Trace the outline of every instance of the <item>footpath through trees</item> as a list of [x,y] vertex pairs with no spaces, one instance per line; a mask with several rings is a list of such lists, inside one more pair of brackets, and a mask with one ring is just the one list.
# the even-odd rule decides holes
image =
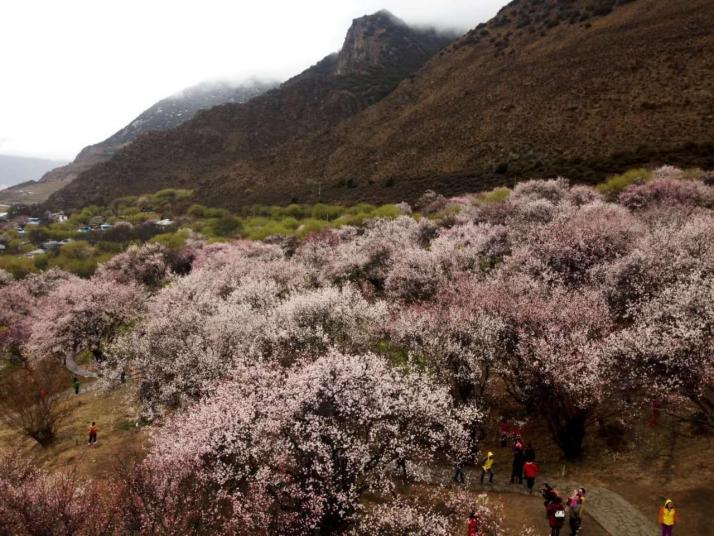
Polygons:
[[[587,501],[585,505],[585,512],[606,531],[613,536],[650,536],[658,532],[657,526],[640,511],[620,495],[606,488],[590,486],[583,482],[575,482],[554,477],[539,478],[539,483],[549,482],[563,493],[584,486],[587,490]],[[464,488],[473,491],[522,494],[529,495],[525,485],[509,484],[502,484],[497,481],[492,485],[486,484],[482,486],[479,482],[479,471],[472,469],[465,470],[466,479],[464,484],[453,484],[453,470],[446,468],[434,468],[431,472],[433,483]],[[540,495],[533,493],[533,500],[540,500]],[[497,475],[497,479],[503,478],[502,474]]]

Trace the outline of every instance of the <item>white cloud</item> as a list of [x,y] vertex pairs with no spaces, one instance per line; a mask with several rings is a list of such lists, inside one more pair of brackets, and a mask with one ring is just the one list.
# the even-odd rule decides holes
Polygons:
[[118,3],[93,0],[24,0],[0,2],[0,48],[2,52],[0,94],[0,136],[3,152],[71,159],[82,147],[108,137],[157,100],[206,79],[260,77],[286,79],[339,48],[352,18],[384,8],[412,24],[435,24],[465,30],[491,17],[506,0],[443,0],[439,2],[412,0],[200,0],[124,0]]

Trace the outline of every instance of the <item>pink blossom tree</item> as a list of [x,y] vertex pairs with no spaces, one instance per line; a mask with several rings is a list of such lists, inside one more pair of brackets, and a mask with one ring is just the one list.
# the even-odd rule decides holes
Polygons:
[[393,321],[390,330],[392,340],[408,350],[410,358],[431,369],[441,383],[448,386],[456,403],[464,404],[482,400],[500,353],[500,334],[503,328],[500,319],[482,310],[473,299],[471,292],[478,292],[478,284],[463,278],[449,286],[441,289],[436,299],[431,303],[403,309]]
[[439,259],[431,252],[417,247],[412,247],[401,252],[395,259],[384,282],[386,296],[394,300],[410,303],[428,300],[434,296],[443,277],[443,271],[439,263]]
[[[391,502],[376,505],[360,518],[358,525],[349,532],[350,536],[448,536],[465,532],[467,516],[470,512],[475,512],[479,522],[479,534],[486,536],[506,536],[501,524],[503,516],[502,509],[491,501],[485,493],[475,497],[464,492],[444,492],[438,496],[438,505],[426,507],[413,500],[399,498]],[[525,529],[520,536],[534,536],[531,530]]]
[[31,335],[25,347],[29,354],[36,359],[51,358],[62,359],[82,351],[90,351],[98,361],[102,361],[104,348],[113,341],[120,331],[126,328],[142,314],[145,296],[135,284],[123,285],[107,280],[91,280],[73,279],[63,283],[42,300],[33,314]]
[[714,188],[695,180],[679,180],[672,178],[661,178],[638,184],[631,185],[620,194],[618,199],[619,203],[633,210],[643,210],[660,205],[670,208],[674,205],[682,205],[692,207],[699,207],[710,208],[714,207]]
[[[613,204],[596,203],[581,207],[556,219],[544,226],[535,228],[529,233],[526,244],[522,246],[529,254],[518,258],[528,261],[530,256],[556,275],[563,283],[572,287],[576,287],[589,281],[592,269],[604,263],[608,263],[629,252],[637,238],[645,231],[642,225],[628,210]],[[525,266],[537,266],[531,262]],[[530,271],[531,275],[538,275]]]
[[693,273],[700,273],[705,276],[714,275],[714,217],[708,214],[703,214],[680,221],[664,221],[655,225],[635,241],[630,252],[608,264],[603,265],[596,270],[595,279],[607,297],[612,313],[621,320],[626,320],[637,313],[638,308],[665,288],[688,280]]
[[152,289],[159,288],[165,281],[170,272],[170,268],[168,260],[169,252],[165,247],[158,244],[146,244],[139,246],[131,246],[125,251],[113,257],[98,268],[97,273],[97,279],[111,279],[125,285],[132,283],[143,285]]
[[19,459],[17,455],[5,454],[0,457],[0,533],[9,535],[36,536],[52,535],[105,536],[122,533],[120,510],[115,502],[111,487],[100,484],[86,484],[79,482],[76,475],[64,472],[49,474]]
[[647,395],[667,399],[685,399],[694,404],[709,427],[714,429],[714,278],[710,275],[704,278],[697,274],[692,274],[688,280],[663,289],[661,293],[646,303],[637,314],[632,325],[611,337],[608,346],[608,353],[616,370],[629,379],[632,385],[641,387]]
[[605,300],[597,291],[568,290],[560,287],[550,287],[539,281],[520,277],[485,285],[475,299],[486,312],[501,319],[499,371],[513,400],[543,415],[555,441],[569,460],[581,457],[586,423],[605,394],[606,367],[601,350],[604,340],[613,329]]
[[466,222],[448,229],[441,230],[438,235],[432,242],[430,248],[432,252],[445,272],[451,278],[455,278],[465,273],[487,273],[500,264],[504,257],[508,256],[511,251],[511,238],[508,232],[508,228],[502,225],[476,224]]
[[212,397],[200,403],[165,427],[146,463],[155,468],[157,475],[169,475],[176,481],[176,471],[195,475],[195,480],[205,483],[221,501],[234,531],[255,534],[302,534],[314,531],[324,534],[339,533],[354,525],[362,508],[361,499],[367,493],[390,493],[394,485],[392,475],[397,462],[420,464],[433,460],[437,454],[456,454],[465,447],[466,438],[461,420],[465,417],[453,408],[447,391],[417,373],[405,374],[390,367],[380,358],[371,355],[353,356],[331,353],[303,367],[298,367],[287,373],[278,368],[261,366],[241,367],[235,373],[232,381],[218,387]]
[[18,363],[25,360],[24,346],[28,341],[33,323],[32,316],[39,302],[59,285],[65,282],[78,280],[78,278],[66,272],[54,268],[44,272],[29,275],[21,281],[17,281],[0,288],[0,302],[3,306],[0,310],[0,353]]

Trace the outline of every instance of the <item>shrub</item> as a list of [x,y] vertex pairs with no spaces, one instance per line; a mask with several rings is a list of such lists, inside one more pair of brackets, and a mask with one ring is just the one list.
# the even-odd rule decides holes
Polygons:
[[16,279],[21,279],[31,273],[39,271],[34,262],[30,258],[23,256],[14,256],[2,255],[0,258],[0,268],[8,272]]
[[485,192],[479,195],[479,200],[488,203],[499,203],[504,201],[509,198],[512,193],[512,190],[506,187],[498,187],[488,192]]
[[0,418],[6,425],[23,433],[44,447],[52,443],[56,435],[58,426],[68,414],[67,406],[63,400],[63,393],[69,388],[69,376],[60,365],[47,361],[41,361],[25,368],[20,368],[2,376],[0,380],[0,385],[3,394],[0,398]]
[[236,217],[231,215],[227,215],[216,219],[211,220],[207,227],[210,235],[218,237],[225,237],[236,236],[242,227],[242,222]]
[[651,172],[645,169],[639,168],[630,170],[622,174],[613,176],[611,177],[604,183],[597,185],[598,192],[610,198],[615,198],[624,190],[629,186],[635,184],[643,183],[651,179]]

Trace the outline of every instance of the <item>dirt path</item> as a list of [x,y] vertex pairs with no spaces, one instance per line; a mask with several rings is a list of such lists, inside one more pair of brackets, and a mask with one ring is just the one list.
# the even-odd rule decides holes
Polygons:
[[[658,533],[656,525],[620,495],[606,488],[589,486],[583,482],[575,482],[554,478],[544,477],[537,480],[535,490],[546,481],[555,486],[561,493],[566,494],[579,487],[585,487],[587,491],[586,511],[610,536],[651,536]],[[466,471],[466,482],[464,486],[471,490],[478,491],[493,491],[499,493],[515,493],[523,495],[528,495],[527,489],[523,486],[515,484],[501,483],[503,475],[496,475],[494,484],[481,486],[479,479],[480,471],[471,469]],[[436,469],[431,473],[435,483],[455,485],[452,481],[453,473],[449,470],[440,470]],[[537,491],[533,491],[534,500],[539,499]]]

